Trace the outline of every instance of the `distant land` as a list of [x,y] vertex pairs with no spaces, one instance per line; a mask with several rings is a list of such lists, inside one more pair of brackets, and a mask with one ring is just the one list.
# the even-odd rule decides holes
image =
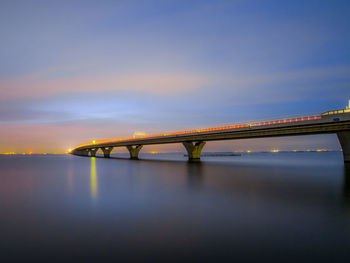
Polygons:
[[[204,152],[200,155],[203,156],[238,156],[242,154],[243,153],[289,153],[296,152],[294,153],[301,152],[338,152],[343,150],[320,149],[316,149],[296,150],[283,150],[273,149],[269,151],[264,151],[242,150],[238,150],[231,152]],[[63,155],[68,153],[43,153],[25,152],[21,153],[11,152],[3,152],[5,153],[0,153],[0,155]],[[141,153],[144,154],[174,154],[176,153],[181,154],[185,152],[162,152],[150,151],[152,152]],[[121,154],[119,153],[113,153],[116,154]],[[187,156],[187,154],[184,155]]]

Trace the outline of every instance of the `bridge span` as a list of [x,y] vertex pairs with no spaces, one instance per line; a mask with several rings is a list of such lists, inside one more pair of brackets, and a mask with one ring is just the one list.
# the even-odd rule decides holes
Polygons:
[[80,145],[70,151],[71,154],[82,156],[96,156],[96,152],[100,149],[104,152],[104,157],[109,158],[110,154],[114,147],[126,147],[130,154],[130,159],[138,159],[138,155],[143,145],[178,143],[183,144],[188,154],[189,161],[199,161],[201,153],[206,141],[227,140],[280,136],[289,136],[319,134],[336,133],[342,148],[344,160],[346,162],[350,162],[350,108],[341,110],[329,111],[319,115],[310,116],[275,120],[240,124],[228,126],[169,133],[139,137],[119,138],[96,141],[94,141]]

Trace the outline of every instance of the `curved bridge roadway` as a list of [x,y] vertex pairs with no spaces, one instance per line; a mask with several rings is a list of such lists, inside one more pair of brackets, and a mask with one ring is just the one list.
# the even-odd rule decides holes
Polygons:
[[243,139],[278,136],[288,136],[331,133],[336,133],[343,151],[344,161],[350,163],[350,109],[346,109],[326,112],[320,115],[278,120],[250,123],[221,127],[162,134],[135,138],[119,138],[96,141],[80,145],[69,152],[72,154],[82,156],[95,156],[98,149],[101,148],[106,158],[110,157],[110,153],[114,147],[126,147],[130,154],[130,159],[138,159],[138,154],[143,145],[178,143],[182,143],[188,153],[189,161],[199,161],[201,152],[204,146],[206,141]]

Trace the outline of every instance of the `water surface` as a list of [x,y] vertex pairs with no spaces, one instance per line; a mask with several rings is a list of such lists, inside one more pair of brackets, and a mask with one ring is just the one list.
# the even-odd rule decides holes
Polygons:
[[341,152],[317,152],[313,153],[257,153],[223,157],[205,157],[201,163],[187,163],[183,154],[141,155],[142,160],[135,161],[117,158],[92,158],[64,155],[0,156],[0,239],[1,251],[0,258],[18,260],[83,260],[96,261],[120,259],[162,260],[175,261],[184,259],[218,261],[246,260],[263,262],[268,261],[294,262],[298,260],[316,261],[348,262],[350,243],[350,169],[343,164]]

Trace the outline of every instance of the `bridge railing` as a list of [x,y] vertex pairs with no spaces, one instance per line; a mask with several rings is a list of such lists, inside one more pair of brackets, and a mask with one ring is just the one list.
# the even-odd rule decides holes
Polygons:
[[350,109],[343,109],[341,110],[337,110],[325,112],[326,113],[321,114],[322,116],[326,115],[341,114],[346,113],[350,113]]
[[91,142],[82,144],[73,149],[74,149],[86,146],[91,146],[109,143],[124,141],[128,141],[144,139],[159,138],[168,136],[172,136],[190,134],[195,134],[208,132],[228,130],[253,127],[270,125],[288,123],[292,123],[313,120],[317,120],[323,117],[320,115],[315,115],[311,116],[299,117],[291,118],[287,118],[267,121],[251,122],[246,122],[233,124],[229,125],[210,128],[193,129],[189,130],[175,132],[159,134],[149,135],[135,138],[130,136],[128,137],[122,137],[102,140],[96,141]]

